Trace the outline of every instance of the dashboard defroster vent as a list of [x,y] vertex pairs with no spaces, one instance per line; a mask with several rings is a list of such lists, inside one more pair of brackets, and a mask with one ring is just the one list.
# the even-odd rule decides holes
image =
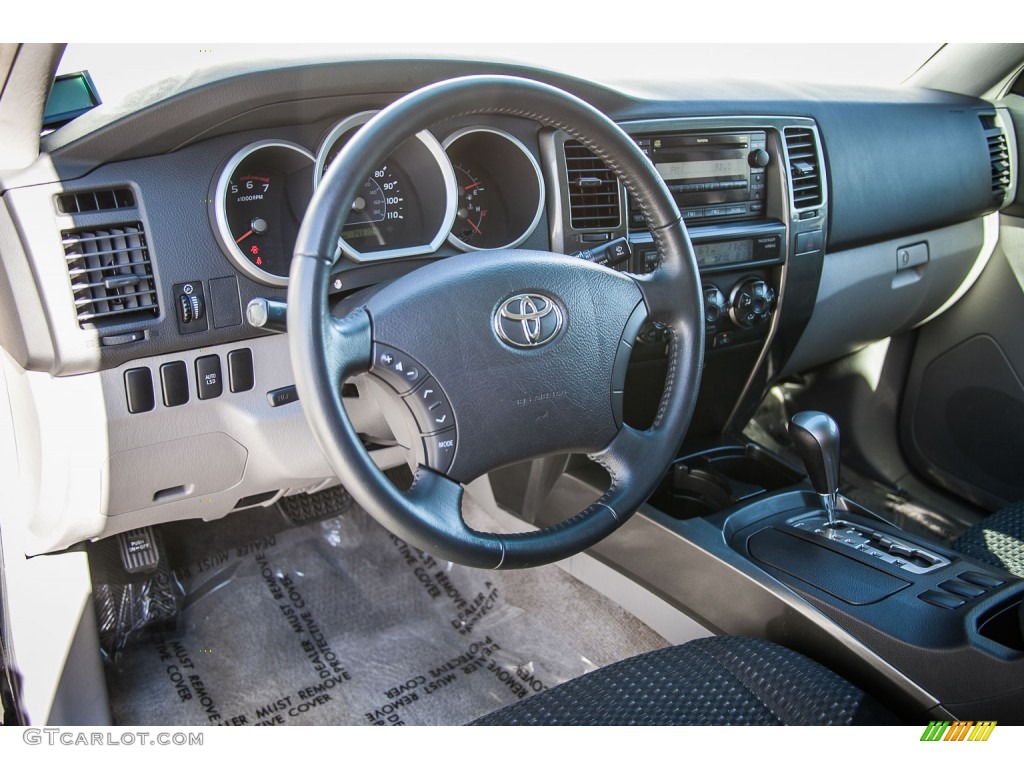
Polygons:
[[140,222],[94,229],[77,229],[62,232],[63,246],[79,327],[102,327],[159,316],[158,301],[146,237]]
[[564,145],[570,210],[569,214],[570,226],[575,230],[616,229],[621,225],[621,203],[619,183],[614,173],[579,141],[568,141]]
[[823,203],[822,179],[815,133],[808,128],[786,127],[784,133],[788,155],[794,207],[799,210],[817,207]]

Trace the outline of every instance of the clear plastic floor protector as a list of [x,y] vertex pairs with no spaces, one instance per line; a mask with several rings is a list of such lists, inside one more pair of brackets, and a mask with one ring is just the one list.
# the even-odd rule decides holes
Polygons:
[[178,634],[150,639],[120,654],[108,670],[113,719],[119,725],[459,725],[622,657],[663,645],[665,641],[618,607],[553,566],[528,572],[482,571],[439,561],[389,534],[360,509],[345,515],[266,537],[201,559],[177,572],[187,591]]

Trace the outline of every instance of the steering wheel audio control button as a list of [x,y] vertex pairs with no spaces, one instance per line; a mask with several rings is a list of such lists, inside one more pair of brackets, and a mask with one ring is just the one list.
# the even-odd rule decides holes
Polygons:
[[427,463],[429,467],[444,474],[451,467],[457,447],[457,434],[455,428],[447,431],[424,438],[424,446]]
[[427,377],[419,388],[404,397],[405,402],[413,413],[420,431],[424,435],[452,429],[454,425],[454,415],[451,407],[445,395],[435,380],[431,377]]
[[426,374],[422,366],[410,356],[400,351],[382,344],[375,344],[373,363],[370,371],[386,382],[400,394],[404,394],[420,383],[425,378]]

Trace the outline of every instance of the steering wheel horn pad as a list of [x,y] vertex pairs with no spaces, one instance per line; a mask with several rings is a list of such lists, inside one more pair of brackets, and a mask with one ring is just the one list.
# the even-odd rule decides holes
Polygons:
[[[289,287],[289,340],[297,387],[309,425],[334,470],[359,503],[385,527],[415,546],[452,561],[485,568],[527,567],[551,562],[582,551],[617,529],[651,494],[674,457],[693,412],[703,353],[703,309],[699,278],[690,243],[672,198],[648,160],[625,133],[592,106],[549,85],[506,76],[473,76],[428,86],[393,103],[361,128],[330,167],[312,201],[299,234]],[[634,277],[558,253],[514,250],[460,254],[426,265],[382,288],[350,315],[339,319],[330,315],[327,289],[343,218],[357,188],[380,160],[407,137],[444,119],[475,113],[516,114],[565,131],[582,141],[614,170],[645,213],[663,260],[653,274]],[[562,524],[525,534],[507,535],[472,531],[461,518],[462,485],[500,466],[553,453],[584,453],[603,465],[612,477],[611,487],[597,502]],[[401,493],[378,470],[353,429],[340,399],[342,380],[366,372],[381,378],[410,406],[425,443],[426,462],[409,492]],[[626,361],[643,319],[657,319],[669,329],[669,372],[658,416],[650,429],[642,432],[620,423]]]
[[[416,270],[375,295],[366,303],[374,342],[407,353],[441,387],[454,413],[459,443],[447,475],[458,482],[468,482],[493,469],[535,456],[556,453],[594,453],[604,448],[617,433],[611,405],[612,370],[618,346],[631,312],[643,299],[635,282],[624,275],[559,254],[520,251],[457,255]],[[525,331],[523,347],[512,346],[495,331],[507,301],[526,295],[549,301],[561,321],[546,343],[531,346]],[[519,325],[543,330],[542,318],[520,320]]]

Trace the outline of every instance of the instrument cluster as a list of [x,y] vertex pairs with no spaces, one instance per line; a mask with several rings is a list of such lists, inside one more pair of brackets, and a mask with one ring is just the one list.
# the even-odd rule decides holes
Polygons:
[[[347,213],[339,241],[340,252],[355,263],[433,254],[446,242],[465,252],[518,247],[536,230],[544,207],[545,189],[541,170],[533,154],[515,136],[493,127],[474,126],[459,129],[441,141],[425,130],[404,142],[376,168],[360,187]],[[290,141],[260,140],[241,148],[225,162],[214,183],[215,233],[225,253],[250,277],[267,285],[285,286],[299,227],[314,191],[348,140],[376,113],[369,111],[352,115],[331,126],[314,152]]]

